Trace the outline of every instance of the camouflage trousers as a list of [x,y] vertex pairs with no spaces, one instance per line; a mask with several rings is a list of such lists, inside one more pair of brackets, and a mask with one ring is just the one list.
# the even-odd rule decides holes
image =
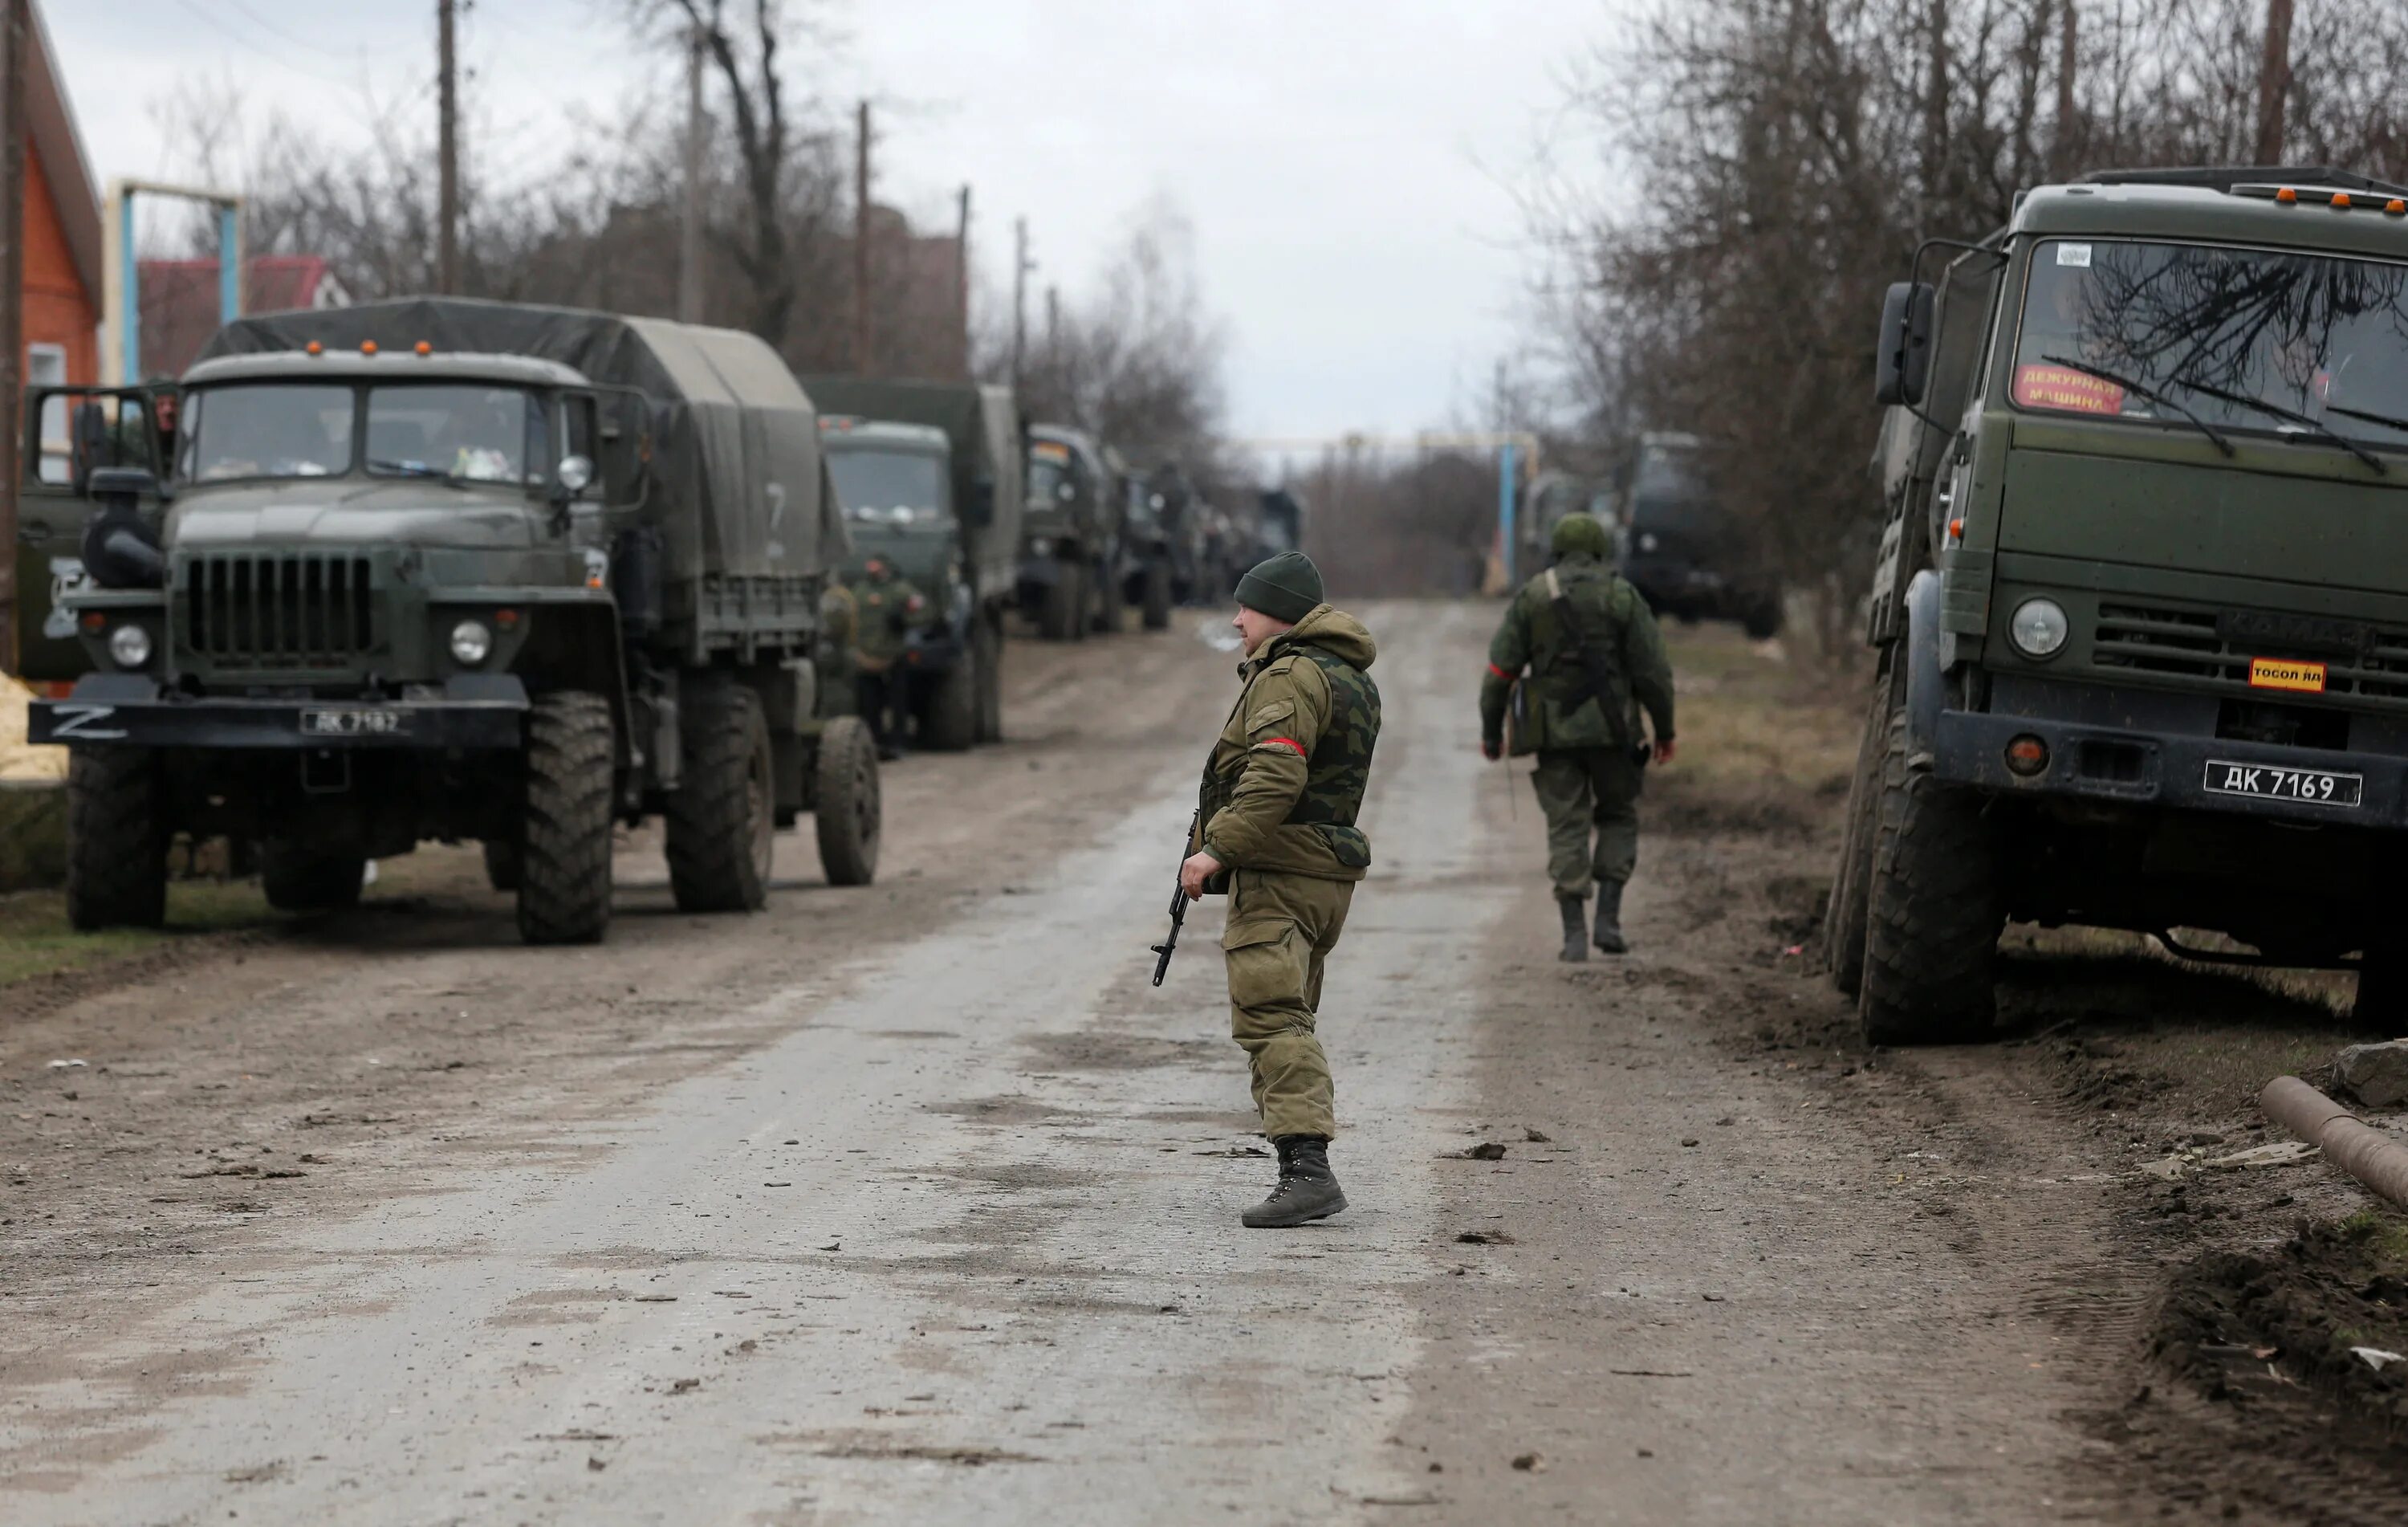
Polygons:
[[1334,1137],[1334,1084],[1315,1028],[1326,958],[1338,941],[1351,902],[1354,883],[1282,872],[1239,870],[1234,872],[1223,944],[1230,996],[1232,1037],[1249,1055],[1253,1095],[1266,1136],[1302,1135]]
[[1539,751],[1533,776],[1534,788],[1546,821],[1550,874],[1557,899],[1586,899],[1596,880],[1628,881],[1636,866],[1639,836],[1637,803],[1642,788],[1643,770],[1628,754],[1610,747]]

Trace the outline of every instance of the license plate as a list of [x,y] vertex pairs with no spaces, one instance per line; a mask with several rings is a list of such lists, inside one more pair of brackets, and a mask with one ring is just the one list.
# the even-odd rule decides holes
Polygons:
[[301,714],[301,729],[306,735],[335,737],[386,737],[407,735],[409,730],[409,714],[396,707],[346,707],[342,708],[305,709]]
[[2348,807],[2362,804],[2363,775],[2210,759],[2205,766],[2204,788],[2210,793]]

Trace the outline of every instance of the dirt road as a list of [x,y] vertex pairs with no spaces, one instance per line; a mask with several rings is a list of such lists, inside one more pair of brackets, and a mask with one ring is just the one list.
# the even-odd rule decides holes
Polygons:
[[1347,1131],[1333,1153],[1355,1208],[1299,1233],[1240,1232],[1234,1217],[1269,1180],[1218,991],[1217,903],[1198,908],[1168,986],[1145,983],[1197,761],[1229,692],[1229,661],[1197,628],[1069,648],[1015,647],[1008,745],[891,771],[886,864],[868,891],[821,886],[805,842],[781,844],[788,880],[758,917],[678,915],[655,852],[628,844],[612,941],[596,951],[525,951],[462,854],[396,868],[369,908],[17,1004],[0,1030],[0,1512],[13,1522],[1699,1521],[2396,1520],[2381,1435],[2330,1436],[2335,1390],[2277,1348],[2253,1354],[2228,1257],[2281,1246],[2293,1217],[2341,1217],[2361,1203],[2315,1164],[2163,1178],[2136,1170],[2207,1132],[2246,1145],[2245,1089],[2338,1032],[2318,1008],[2126,959],[2036,962],[2016,977],[2010,1044],[1912,1056],[1863,1051],[1827,987],[1803,973],[1843,750],[1773,655],[1720,637],[1681,647],[1691,747],[1656,793],[1628,959],[1558,966],[1527,787],[1477,759],[1469,703],[1491,609],[1435,604],[1373,608],[1388,714],[1368,819],[1380,857],[1331,966],[1325,1023]]

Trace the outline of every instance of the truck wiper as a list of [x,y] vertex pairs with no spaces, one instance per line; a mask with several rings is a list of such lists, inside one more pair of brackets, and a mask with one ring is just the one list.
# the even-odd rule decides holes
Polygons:
[[465,488],[466,483],[465,479],[454,473],[422,463],[369,459],[366,464],[371,470],[409,477],[438,480],[452,487]]
[[2226,437],[2198,414],[2180,403],[2132,380],[2081,361],[2052,353],[2044,353],[2041,358],[2047,363],[2065,367],[2115,385],[2146,400],[2175,411],[2211,439],[2226,457],[2236,455],[2235,448]]
[[2408,433],[2408,419],[2382,413],[2359,410],[2344,406],[2328,404],[2326,411],[2403,431]]
[[2174,383],[2200,393],[2299,425],[2340,445],[2380,475],[2388,475],[2384,463],[2353,439],[2342,434],[2312,416],[2250,395],[2242,394],[2184,378],[2174,378]]

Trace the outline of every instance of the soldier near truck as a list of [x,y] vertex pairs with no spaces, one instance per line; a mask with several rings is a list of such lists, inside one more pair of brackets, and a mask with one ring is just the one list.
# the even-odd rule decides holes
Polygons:
[[[613,828],[662,814],[674,899],[686,911],[748,910],[765,902],[777,826],[814,811],[824,868],[837,884],[866,883],[876,866],[881,814],[873,744],[857,719],[822,717],[816,648],[822,595],[846,547],[809,401],[777,355],[751,335],[527,305],[424,299],[245,319],[226,327],[183,380],[174,490],[159,524],[161,586],[75,589],[64,596],[94,668],[66,699],[34,707],[34,736],[70,746],[68,910],[79,929],[162,921],[167,839],[177,831],[261,841],[268,900],[298,911],[351,905],[367,859],[403,854],[425,838],[482,840],[494,883],[516,893],[521,934],[535,944],[597,941],[609,922]],[[121,500],[153,486],[139,473],[109,486]]]
[[[1623,892],[1636,867],[1639,843],[1638,804],[1647,761],[1670,762],[1675,754],[1673,680],[1659,633],[1644,599],[1609,566],[1610,541],[1602,524],[1584,512],[1561,517],[1552,535],[1553,564],[1516,594],[1493,638],[1480,698],[1483,751],[1486,757],[1534,756],[1533,784],[1546,825],[1549,872],[1559,911],[1564,961],[1585,961],[1589,943],[1610,955],[1627,952],[1620,917]],[[1593,930],[1585,923],[1585,903],[1593,889],[1598,901]],[[1652,748],[1640,727],[1641,709],[1655,729]]]

